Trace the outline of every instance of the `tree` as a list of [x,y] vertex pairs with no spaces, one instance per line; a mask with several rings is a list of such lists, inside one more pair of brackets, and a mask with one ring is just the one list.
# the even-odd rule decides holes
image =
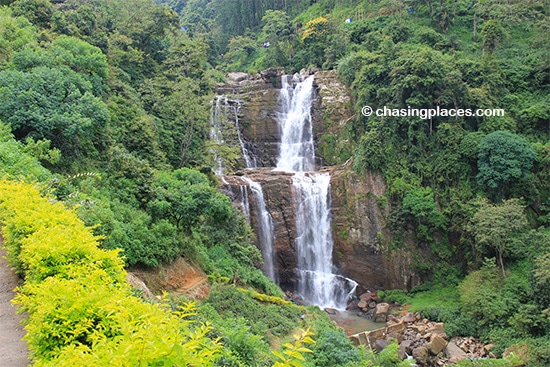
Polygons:
[[437,230],[446,228],[447,220],[445,216],[437,209],[437,204],[434,199],[433,191],[430,187],[426,187],[408,191],[403,198],[403,212],[412,216],[416,221],[419,232],[423,237],[428,238],[429,236],[428,229]]
[[483,46],[483,50],[487,52],[490,56],[499,44],[504,40],[505,36],[504,28],[502,26],[502,22],[498,20],[492,19],[486,22],[483,28],[482,32]]
[[524,211],[525,207],[521,203],[519,199],[504,200],[501,204],[492,204],[486,201],[482,201],[479,208],[471,220],[470,231],[473,233],[477,246],[487,246],[495,250],[498,256],[498,262],[502,272],[502,276],[505,277],[504,254],[510,253],[514,252],[514,247],[517,243],[518,235],[527,228],[528,223]]
[[323,58],[326,46],[326,41],[331,31],[330,23],[326,17],[319,17],[309,21],[305,24],[301,39],[304,45],[309,52],[311,57],[310,64],[316,64],[317,66],[321,66],[323,62]]
[[172,220],[178,228],[190,234],[193,227],[207,221],[211,221],[215,223],[220,223],[229,218],[232,214],[231,205],[228,197],[220,193],[214,188],[210,186],[208,179],[204,174],[187,168],[183,168],[169,173],[160,173],[157,177],[154,186],[155,194],[156,198],[148,204],[155,218],[166,219]]
[[0,63],[7,61],[13,53],[22,49],[22,48],[32,46],[36,44],[35,30],[31,23],[24,17],[13,17],[10,9],[6,7],[0,7]]
[[506,197],[510,190],[511,185],[517,183],[528,175],[536,157],[535,151],[524,138],[506,131],[496,131],[485,136],[481,141],[479,145],[478,166],[479,172],[477,176],[478,183],[498,201]]
[[20,139],[31,137],[35,139],[47,139],[52,141],[54,147],[71,156],[89,153],[94,150],[92,137],[103,128],[108,118],[108,112],[106,106],[99,98],[94,96],[92,84],[77,73],[66,67],[52,68],[40,67],[34,69],[30,72],[10,71],[0,72],[0,118],[11,125],[15,136]]

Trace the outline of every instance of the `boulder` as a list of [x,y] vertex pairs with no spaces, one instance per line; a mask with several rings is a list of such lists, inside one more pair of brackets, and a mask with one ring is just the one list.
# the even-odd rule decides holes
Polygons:
[[375,341],[374,345],[374,349],[378,352],[382,351],[390,342],[388,340],[384,339],[379,339]]
[[268,80],[272,78],[276,78],[281,76],[284,75],[284,67],[272,67],[267,69],[260,72],[261,77],[265,80]]
[[361,293],[360,299],[361,301],[365,301],[367,303],[372,300],[373,293],[371,292],[367,292],[362,294]]
[[403,349],[404,352],[409,355],[412,353],[412,349],[413,341],[411,340],[405,340],[400,343],[400,349]]
[[361,300],[361,302],[360,300],[357,306],[358,308],[363,309],[368,308],[368,304],[365,300]]
[[408,323],[412,323],[416,321],[416,317],[412,312],[408,312],[402,319],[403,322]]
[[427,347],[432,354],[435,355],[439,354],[440,352],[444,350],[447,345],[447,341],[437,334],[432,334],[430,341],[427,345]]
[[446,356],[449,360],[449,361],[453,363],[463,359],[467,358],[467,354],[459,347],[452,341],[447,344],[447,345],[444,350]]
[[444,323],[434,323],[430,326],[429,330],[431,333],[438,334],[443,337],[446,338],[445,328],[444,327]]
[[323,310],[329,315],[337,315],[339,313],[337,309],[332,308],[328,308],[328,307]]
[[389,304],[387,303],[378,303],[376,307],[375,317],[374,318],[374,322],[378,322],[382,323],[387,321],[388,314],[389,310]]
[[428,350],[426,347],[422,346],[421,347],[417,347],[413,349],[412,354],[413,358],[415,359],[417,363],[423,365],[427,362],[428,358]]
[[249,79],[249,75],[247,73],[241,72],[230,72],[225,75],[227,81],[232,82],[240,82]]

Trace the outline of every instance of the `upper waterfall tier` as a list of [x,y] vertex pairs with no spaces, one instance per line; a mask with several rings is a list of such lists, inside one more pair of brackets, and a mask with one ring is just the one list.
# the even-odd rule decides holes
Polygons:
[[276,170],[296,172],[315,171],[315,153],[312,126],[311,108],[314,100],[313,85],[313,76],[306,77],[302,82],[296,74],[295,76],[285,76],[281,77],[282,87],[279,95],[281,110],[278,117],[280,136],[279,154],[276,166]]

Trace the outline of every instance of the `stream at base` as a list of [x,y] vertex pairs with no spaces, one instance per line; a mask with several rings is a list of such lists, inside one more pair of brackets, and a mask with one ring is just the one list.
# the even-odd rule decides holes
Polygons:
[[376,323],[369,319],[356,315],[356,312],[350,311],[339,311],[335,314],[329,316],[337,325],[344,329],[347,336],[366,331],[374,330],[376,329],[385,327],[387,325],[384,323]]

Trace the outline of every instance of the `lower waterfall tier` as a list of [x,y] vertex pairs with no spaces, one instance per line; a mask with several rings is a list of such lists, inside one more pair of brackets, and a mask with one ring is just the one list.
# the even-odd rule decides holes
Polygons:
[[[384,219],[389,213],[390,207],[381,207],[379,197],[386,195],[386,187],[382,177],[372,174],[358,175],[350,167],[344,166],[327,167],[322,171],[330,174],[332,224],[331,229],[334,244],[332,251],[333,267],[329,273],[336,273],[355,280],[361,289],[378,289],[409,288],[418,284],[419,278],[412,267],[412,253],[402,250],[392,250],[387,247],[392,235],[384,225]],[[265,168],[242,171],[237,175],[223,177],[228,183],[225,189],[237,207],[242,208],[242,201],[248,199],[250,211],[250,221],[253,228],[258,225],[260,218],[257,213],[254,195],[248,189],[247,196],[242,196],[243,174],[261,185],[267,210],[270,214],[273,222],[275,254],[273,258],[274,271],[278,277],[278,283],[284,291],[296,292],[298,286],[297,259],[295,240],[297,235],[295,214],[292,194],[294,173],[280,172]]]

